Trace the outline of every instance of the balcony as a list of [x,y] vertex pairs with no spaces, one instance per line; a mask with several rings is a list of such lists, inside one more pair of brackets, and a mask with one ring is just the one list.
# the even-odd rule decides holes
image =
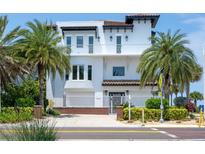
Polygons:
[[71,55],[106,55],[114,55],[118,56],[125,55],[138,55],[142,54],[143,51],[147,49],[147,48],[151,46],[151,44],[85,44],[84,43],[83,48],[77,48],[77,46],[76,45],[66,46],[71,49]]

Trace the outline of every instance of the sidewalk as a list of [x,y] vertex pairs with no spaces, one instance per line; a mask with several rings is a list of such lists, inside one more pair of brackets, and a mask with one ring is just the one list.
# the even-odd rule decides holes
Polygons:
[[[191,121],[180,123],[176,123],[176,121],[170,122],[165,121],[164,123],[154,122],[148,122],[143,125],[145,126],[142,126],[142,123],[138,121],[134,121],[133,123],[129,123],[126,121],[117,121],[116,119],[116,115],[96,115],[76,114],[74,115],[61,115],[57,117],[46,117],[46,119],[50,120],[52,124],[52,122],[56,123],[56,127],[135,127],[140,128],[138,127],[157,128],[199,128],[198,124],[194,123]],[[0,128],[5,127],[19,125],[17,124],[0,124]],[[203,127],[200,128],[204,128],[204,125]]]

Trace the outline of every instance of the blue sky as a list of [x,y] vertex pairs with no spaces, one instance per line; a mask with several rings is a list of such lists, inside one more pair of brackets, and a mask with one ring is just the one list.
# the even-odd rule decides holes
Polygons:
[[[190,45],[189,46],[194,52],[196,56],[199,63],[203,66],[203,60],[202,56],[203,44],[205,41],[205,14],[160,14],[160,18],[156,27],[156,30],[165,32],[169,29],[173,30],[174,31],[180,28],[183,33],[187,33],[187,37],[190,41]],[[14,27],[19,25],[23,27],[25,27],[25,23],[28,21],[32,21],[33,19],[37,19],[43,21],[47,20],[48,21],[57,22],[55,21],[78,20],[115,20],[124,21],[126,13],[96,14],[81,14],[83,13],[75,14],[62,14],[56,13],[54,14],[5,14],[9,16],[9,21],[8,30],[9,30]],[[191,91],[197,90],[203,93],[203,78],[199,82],[191,84]],[[6,15],[4,14],[0,14],[1,15]]]

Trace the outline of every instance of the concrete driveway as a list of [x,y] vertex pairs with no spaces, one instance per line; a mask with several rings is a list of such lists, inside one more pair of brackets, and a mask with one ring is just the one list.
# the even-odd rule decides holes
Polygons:
[[[124,124],[116,120],[116,115],[94,115],[80,114],[76,114],[74,115],[61,115],[58,117],[48,117],[49,120],[56,122],[56,127],[130,127],[134,127],[127,124]],[[134,125],[137,126],[139,125]]]

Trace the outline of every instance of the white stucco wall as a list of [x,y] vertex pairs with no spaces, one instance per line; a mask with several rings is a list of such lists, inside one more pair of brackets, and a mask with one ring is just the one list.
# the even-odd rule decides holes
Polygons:
[[[93,94],[88,94],[94,98],[94,107],[101,107],[109,104],[104,104],[104,90],[112,91],[115,92],[119,91],[120,92],[124,91],[129,90],[133,98],[132,102],[136,105],[143,105],[143,98],[151,97],[150,87],[139,89],[139,87],[102,87],[103,80],[135,80],[140,79],[140,75],[136,73],[136,68],[139,61],[139,55],[147,48],[151,45],[148,39],[151,35],[151,21],[147,19],[145,23],[143,19],[140,22],[136,21],[133,22],[134,26],[133,31],[127,28],[126,32],[122,29],[118,31],[114,28],[111,33],[110,30],[103,30],[104,21],[79,21],[61,22],[57,22],[59,32],[61,32],[59,27],[64,26],[97,26],[97,34],[100,38],[98,41],[95,31],[72,31],[64,33],[64,40],[62,40],[62,44],[65,46],[66,36],[71,36],[72,40],[71,59],[71,65],[84,65],[84,76],[85,80],[79,82],[87,82],[87,66],[92,64],[92,81],[90,81],[93,87]],[[66,95],[71,90],[70,94],[74,96],[79,95],[86,95],[83,90],[79,88],[75,89],[75,93],[72,89],[65,89],[66,82],[64,77],[61,79],[58,73],[55,79],[51,78],[47,80],[47,98],[55,100],[55,106],[59,107],[63,106],[64,95]],[[113,77],[113,74],[112,70],[113,66],[125,66],[125,77]],[[122,54],[116,54],[116,36],[122,35]],[[88,51],[88,36],[94,36],[94,53],[89,55]],[[76,45],[77,40],[76,39],[77,36],[83,36],[84,46],[83,48],[77,48]],[[80,81],[72,81],[72,72],[69,78],[69,84]],[[126,42],[125,36],[128,36],[128,40]],[[111,35],[113,38],[111,42],[110,38]],[[92,105],[92,101],[91,104],[86,104],[87,106]],[[137,96],[140,100],[136,101]],[[69,105],[69,102],[66,102],[65,104]],[[83,103],[83,96],[81,99]]]
[[[113,57],[104,57],[104,70],[103,76],[104,80],[136,80],[138,79],[139,81],[140,77],[139,75],[136,71],[136,70],[139,60],[139,56],[133,56],[135,57],[127,56],[123,56],[117,57],[111,56]],[[113,76],[113,67],[115,66],[121,66],[125,67],[125,76]]]

